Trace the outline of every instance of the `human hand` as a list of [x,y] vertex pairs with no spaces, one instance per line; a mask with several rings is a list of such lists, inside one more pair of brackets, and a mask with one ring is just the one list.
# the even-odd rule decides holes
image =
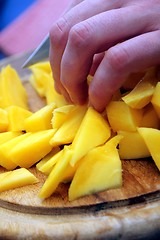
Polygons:
[[[55,81],[55,86],[57,91],[65,96],[65,98],[72,101],[76,104],[83,104],[88,99],[90,104],[98,111],[103,111],[105,107],[111,99],[114,92],[121,87],[128,75],[133,72],[142,70],[149,67],[160,64],[160,0],[116,0],[112,1],[102,0],[76,0],[66,12],[53,26],[50,32],[51,45],[50,54],[50,61]],[[93,73],[93,79],[88,88],[86,79],[89,73]]]

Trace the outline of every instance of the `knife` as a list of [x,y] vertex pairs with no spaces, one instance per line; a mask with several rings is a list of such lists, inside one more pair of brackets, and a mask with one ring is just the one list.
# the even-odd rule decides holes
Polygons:
[[49,53],[50,41],[49,34],[48,34],[39,45],[31,54],[27,59],[22,66],[22,68],[26,68],[29,67],[34,64],[45,60],[49,57]]

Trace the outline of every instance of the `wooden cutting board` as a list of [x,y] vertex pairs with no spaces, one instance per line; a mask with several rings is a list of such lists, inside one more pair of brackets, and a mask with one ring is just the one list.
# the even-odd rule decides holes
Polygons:
[[[160,174],[152,159],[150,158],[139,160],[122,160],[123,172],[123,184],[122,188],[110,190],[89,196],[84,197],[69,203],[67,196],[68,184],[61,184],[53,195],[49,198],[43,201],[38,198],[38,193],[45,180],[45,176],[39,172],[37,172],[35,166],[30,169],[40,180],[38,184],[31,185],[0,193],[0,214],[1,218],[0,225],[0,239],[129,239],[158,239],[160,236]],[[25,87],[29,97],[29,103],[31,110],[35,111],[45,104],[44,100],[40,99],[27,80],[31,72],[21,69],[21,66],[28,55],[24,54],[22,55],[13,57],[2,61],[0,67],[9,63],[16,68],[22,78]],[[4,168],[0,167],[0,172],[4,172]]]

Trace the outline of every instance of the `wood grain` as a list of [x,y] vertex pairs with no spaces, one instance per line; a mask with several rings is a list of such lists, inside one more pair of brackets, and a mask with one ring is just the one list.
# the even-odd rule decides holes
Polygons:
[[[43,201],[40,200],[37,195],[46,178],[43,174],[36,170],[35,165],[29,170],[36,175],[40,181],[39,183],[15,189],[0,193],[0,215],[5,220],[0,223],[0,239],[16,239],[17,233],[20,239],[28,239],[32,235],[32,239],[62,239],[63,236],[66,239],[107,239],[127,239],[128,235],[132,240],[140,234],[145,238],[151,236],[153,240],[154,235],[159,236],[160,222],[160,174],[152,159],[147,159],[133,160],[122,160],[123,172],[123,184],[122,188],[109,190],[81,198],[75,201],[69,202],[67,197],[69,184],[61,184],[53,195],[49,198]],[[23,82],[29,97],[29,104],[32,111],[35,111],[45,105],[44,99],[40,99],[36,92],[32,88],[28,81],[23,80]],[[0,172],[5,172],[4,168],[0,167]]]

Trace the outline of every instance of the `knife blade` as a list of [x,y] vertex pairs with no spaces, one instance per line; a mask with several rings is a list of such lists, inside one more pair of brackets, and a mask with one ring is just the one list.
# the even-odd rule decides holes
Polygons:
[[22,66],[22,68],[26,68],[29,67],[34,64],[45,60],[49,57],[49,53],[50,41],[49,34],[48,34],[39,45],[31,54],[27,59]]

